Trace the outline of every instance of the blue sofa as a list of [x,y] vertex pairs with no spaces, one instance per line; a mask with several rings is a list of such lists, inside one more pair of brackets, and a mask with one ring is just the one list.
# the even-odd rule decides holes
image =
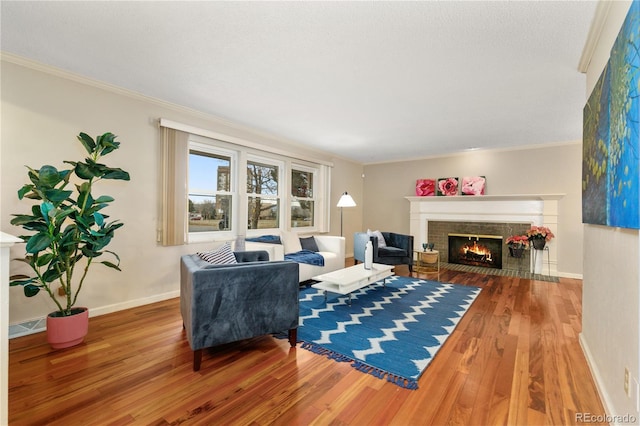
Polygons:
[[198,371],[202,362],[202,349],[267,334],[288,331],[290,346],[295,347],[297,340],[297,332],[299,312],[298,299],[299,284],[298,279],[298,264],[290,261],[277,261],[269,262],[269,254],[265,251],[234,252],[238,264],[216,265],[203,260],[196,254],[181,256],[181,273],[180,308],[187,339],[191,348],[194,352],[193,363],[193,370]]

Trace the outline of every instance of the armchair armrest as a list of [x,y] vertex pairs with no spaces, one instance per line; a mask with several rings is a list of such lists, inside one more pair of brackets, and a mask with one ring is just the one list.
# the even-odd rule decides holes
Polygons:
[[365,259],[365,248],[368,241],[372,241],[373,251],[373,258],[375,262],[378,257],[378,238],[374,236],[370,236],[364,232],[359,233],[354,233],[354,260],[359,261],[364,263]]

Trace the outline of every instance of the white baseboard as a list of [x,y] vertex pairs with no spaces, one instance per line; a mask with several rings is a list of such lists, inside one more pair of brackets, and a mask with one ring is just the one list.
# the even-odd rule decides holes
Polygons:
[[123,310],[145,305],[178,297],[180,296],[180,291],[178,290],[173,291],[148,297],[124,302],[97,308],[91,308],[89,311],[89,317],[98,316]]
[[588,365],[594,379],[598,393],[603,404],[605,411],[607,414],[611,413],[611,409],[610,409],[613,405],[610,399],[609,395],[603,385],[603,381],[598,369],[594,361],[591,353],[586,342],[583,337],[583,333],[579,333],[579,342],[586,359]]
[[[89,317],[94,317],[136,307],[174,298],[180,297],[180,290],[173,291],[148,297],[100,307],[93,308],[89,309]],[[10,324],[9,329],[9,339],[15,338],[44,331],[46,330],[46,317],[41,317],[15,324]]]
[[570,273],[564,272],[558,272],[558,276],[560,277],[567,278],[578,279],[582,280],[583,279],[583,275],[581,274]]

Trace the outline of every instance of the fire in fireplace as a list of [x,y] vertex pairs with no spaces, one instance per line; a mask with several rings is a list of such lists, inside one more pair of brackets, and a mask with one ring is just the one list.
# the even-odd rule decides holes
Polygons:
[[502,236],[464,234],[448,234],[449,256],[449,263],[477,266],[491,268],[502,269],[502,251],[503,241]]

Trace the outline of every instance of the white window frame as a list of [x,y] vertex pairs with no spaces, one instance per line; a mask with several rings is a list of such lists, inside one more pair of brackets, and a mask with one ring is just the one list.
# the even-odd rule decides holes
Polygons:
[[[199,129],[199,134],[189,133],[188,150],[227,156],[231,158],[231,191],[227,194],[232,196],[231,230],[223,231],[201,232],[188,232],[188,211],[185,215],[185,244],[224,241],[230,241],[239,235],[250,237],[287,231],[303,234],[329,232],[331,172],[331,163],[308,161],[286,156],[281,153],[258,149],[249,142],[240,140],[237,144],[234,138],[221,135]],[[247,159],[261,163],[279,165],[280,228],[276,228],[247,230],[248,210],[248,196],[246,190]],[[291,228],[290,205],[292,200],[291,189],[291,173],[294,168],[298,170],[314,170],[314,226]],[[186,189],[186,195],[188,198],[188,165],[187,163]],[[185,131],[195,129],[183,126]],[[181,126],[174,126],[177,130]]]
[[249,229],[247,224],[244,225],[247,236],[259,235],[287,229],[286,223],[287,215],[287,210],[285,204],[287,199],[286,195],[283,191],[288,190],[289,186],[286,174],[285,160],[276,159],[272,157],[259,155],[254,153],[247,153],[243,170],[246,175],[249,162],[263,164],[269,166],[275,166],[278,171],[278,192],[276,196],[251,193],[246,192],[246,185],[242,189],[245,193],[245,201],[244,208],[248,217],[248,201],[249,197],[260,197],[266,199],[274,199],[279,202],[278,217],[279,220],[278,227],[273,228]]
[[[293,232],[307,232],[314,231],[317,227],[318,219],[321,215],[318,199],[319,192],[318,191],[320,171],[318,167],[314,167],[296,162],[291,162],[288,172],[290,183],[288,190],[288,207],[287,212],[289,216],[287,223]],[[299,198],[303,201],[312,201],[314,206],[313,217],[313,226],[297,227],[291,226],[291,202]],[[291,194],[293,182],[291,176],[294,171],[298,171],[311,173],[313,184],[313,197],[296,197]]]
[[[193,151],[216,155],[229,157],[231,170],[230,177],[230,191],[217,191],[210,195],[230,195],[232,200],[231,205],[232,212],[231,217],[231,226],[229,230],[221,231],[199,232],[187,232],[187,244],[196,243],[207,242],[219,240],[231,240],[238,232],[239,227],[238,210],[239,195],[238,186],[238,151],[224,147],[223,143],[218,144],[218,141],[194,135],[190,135],[189,140],[189,152]],[[187,186],[189,185],[188,178],[189,174],[187,166]],[[187,187],[187,197],[190,193],[190,189]]]

